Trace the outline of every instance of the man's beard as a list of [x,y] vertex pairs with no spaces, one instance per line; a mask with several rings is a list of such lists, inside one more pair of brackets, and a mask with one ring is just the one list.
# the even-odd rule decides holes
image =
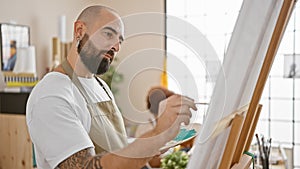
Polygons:
[[89,36],[86,34],[85,34],[82,40],[79,42],[78,49],[77,49],[82,62],[85,66],[91,73],[99,75],[105,73],[109,69],[110,65],[110,60],[102,56],[109,52],[113,52],[114,51],[109,51],[101,50],[97,49],[95,45],[89,40]]

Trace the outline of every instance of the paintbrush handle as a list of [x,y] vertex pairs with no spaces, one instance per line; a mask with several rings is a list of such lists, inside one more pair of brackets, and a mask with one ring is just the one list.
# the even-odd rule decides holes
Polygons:
[[203,105],[208,105],[210,103],[202,102],[197,102],[193,103],[195,104],[198,105],[196,104]]

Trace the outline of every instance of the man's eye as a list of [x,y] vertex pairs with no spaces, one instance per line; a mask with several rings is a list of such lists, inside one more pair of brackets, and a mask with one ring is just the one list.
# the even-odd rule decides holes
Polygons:
[[104,32],[104,35],[110,39],[113,38],[113,34],[110,32]]

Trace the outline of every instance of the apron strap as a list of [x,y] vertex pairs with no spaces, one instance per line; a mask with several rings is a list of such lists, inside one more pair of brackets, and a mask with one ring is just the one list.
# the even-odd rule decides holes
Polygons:
[[99,79],[99,77],[95,76],[94,76],[96,80],[97,80],[100,85],[104,90],[110,99],[113,100],[112,98],[103,84]]
[[78,77],[73,70],[70,64],[66,59],[62,64],[62,66],[63,70],[64,70],[71,80],[75,85],[78,89],[84,98],[87,103],[89,104],[93,103],[92,102],[86,91],[83,87],[78,78]]

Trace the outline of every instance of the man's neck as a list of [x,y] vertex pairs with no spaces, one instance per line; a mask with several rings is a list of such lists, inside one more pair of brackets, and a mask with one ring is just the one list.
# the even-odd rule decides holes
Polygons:
[[78,77],[87,78],[91,78],[95,75],[91,73],[85,66],[80,59],[79,53],[75,52],[75,50],[71,50],[67,58],[67,60],[70,64],[73,70]]

